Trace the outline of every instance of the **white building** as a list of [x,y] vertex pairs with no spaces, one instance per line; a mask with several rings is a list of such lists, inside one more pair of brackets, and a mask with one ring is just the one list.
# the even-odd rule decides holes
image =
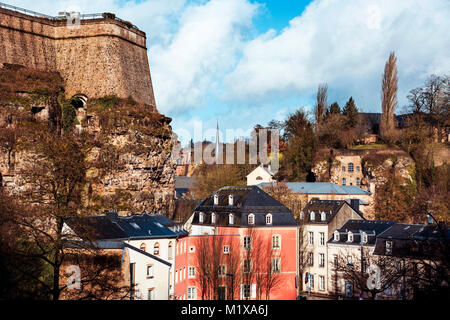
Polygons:
[[106,215],[67,219],[64,226],[65,232],[74,234],[84,238],[87,233],[94,234],[95,243],[99,248],[108,246],[112,243],[120,244],[123,249],[123,256],[128,258],[121,262],[129,264],[129,268],[124,268],[128,273],[123,276],[129,280],[129,285],[133,288],[130,299],[135,300],[169,300],[174,294],[174,274],[177,240],[181,237],[187,236],[187,232],[182,227],[164,216],[157,214],[143,214],[121,217],[114,212],[106,213]]
[[342,226],[349,219],[363,220],[364,218],[349,205],[346,201],[340,200],[311,200],[307,205],[300,213],[300,222],[303,226],[303,234],[305,243],[301,249],[303,252],[302,258],[306,263],[306,267],[302,274],[303,284],[306,278],[307,283],[304,287],[304,290],[314,294],[324,295],[328,295],[331,287],[329,280],[329,255],[327,249],[327,241],[334,231]]
[[257,185],[261,183],[267,183],[276,182],[273,178],[274,174],[271,169],[271,166],[266,167],[262,164],[256,168],[251,172],[247,175],[247,186]]

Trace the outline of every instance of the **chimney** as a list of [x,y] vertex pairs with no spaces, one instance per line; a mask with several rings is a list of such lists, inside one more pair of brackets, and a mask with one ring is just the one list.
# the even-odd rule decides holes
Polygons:
[[358,199],[350,199],[350,206],[358,213],[360,213],[359,208],[360,200]]

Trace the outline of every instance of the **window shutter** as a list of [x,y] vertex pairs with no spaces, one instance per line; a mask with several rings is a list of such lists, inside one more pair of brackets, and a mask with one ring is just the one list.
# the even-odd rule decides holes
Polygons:
[[256,299],[256,284],[252,284],[251,287],[251,297],[252,299]]

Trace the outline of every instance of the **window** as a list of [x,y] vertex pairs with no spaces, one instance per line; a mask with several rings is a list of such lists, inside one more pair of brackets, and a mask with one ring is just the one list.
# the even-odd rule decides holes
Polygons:
[[319,289],[320,291],[324,291],[325,289],[325,277],[323,276],[319,276]]
[[392,254],[393,242],[391,241],[386,241],[386,253],[387,255],[391,255]]
[[314,275],[310,274],[309,281],[309,285],[311,290],[314,290]]
[[223,246],[223,253],[225,254],[229,254],[230,250],[230,248],[227,244],[226,246]]
[[347,256],[347,264],[352,264],[352,256]]
[[168,260],[171,260],[172,258],[172,242],[169,242],[168,247]]
[[344,177],[342,180],[342,185],[345,186],[346,186],[346,180]]
[[203,223],[204,221],[204,213],[200,212],[199,215],[199,223]]
[[304,213],[302,210],[300,213],[300,219],[303,220],[304,218]]
[[251,270],[251,260],[249,259],[245,259],[243,262],[243,272],[245,273],[249,273]]
[[312,245],[314,244],[314,234],[313,232],[309,232],[309,244]]
[[346,241],[350,242],[353,242],[354,239],[353,234],[350,230],[348,233],[348,240]]
[[279,249],[280,247],[280,236],[278,235],[273,235],[272,238],[272,248],[275,249]]
[[153,277],[153,265],[149,264],[151,265],[147,265],[147,278],[149,278]]
[[340,239],[340,235],[338,231],[335,231],[334,234],[334,241],[339,241]]
[[214,196],[214,205],[218,205],[219,203],[219,196],[220,195],[216,194]]
[[188,278],[195,278],[196,274],[196,270],[195,267],[191,266],[189,266],[188,269]]
[[320,253],[319,256],[319,267],[324,267],[325,265],[325,255],[324,253]]
[[217,214],[213,213],[211,215],[211,224],[215,224],[216,222],[216,215]]
[[250,297],[251,289],[251,285],[249,284],[243,284],[242,291],[243,299],[249,299]]
[[218,275],[222,277],[226,275],[226,267],[225,265],[221,265],[219,266]]
[[344,166],[342,166],[342,171],[345,172],[346,171],[346,167]]
[[360,166],[356,166],[356,171],[359,172],[360,172]]
[[250,225],[254,225],[255,221],[255,217],[254,214],[249,214],[248,217],[248,224]]
[[152,288],[150,289],[148,289],[148,293],[147,300],[154,300],[154,289]]
[[251,240],[250,236],[245,236],[243,239],[243,248],[245,249],[249,249],[251,244]]
[[188,287],[187,292],[187,299],[190,300],[196,300],[196,288],[194,287]]
[[356,178],[356,185],[359,186],[360,186],[361,182],[360,183],[360,178]]
[[353,163],[349,163],[348,166],[348,172],[354,172],[354,164]]
[[325,221],[326,219],[326,214],[327,213],[323,212],[321,214],[321,221]]
[[218,289],[218,300],[226,300],[226,286],[219,286]]
[[310,214],[310,220],[313,221],[315,220],[315,214],[313,210]]
[[195,251],[195,246],[190,246],[189,248],[189,252],[192,253],[196,252]]
[[321,232],[319,233],[320,237],[320,245],[323,246],[325,245],[325,233],[323,232]]
[[146,251],[146,244],[144,243],[143,242],[140,246],[140,250],[145,251]]
[[267,225],[271,225],[272,223],[272,214],[267,214],[266,217],[266,223]]
[[234,199],[233,195],[229,195],[228,199],[229,201],[229,206],[233,206],[234,204]]
[[234,223],[234,215],[233,214],[229,214],[229,225],[233,225]]
[[367,233],[363,232],[362,235],[362,243],[364,243],[364,244],[368,242],[368,237]]
[[339,264],[339,260],[337,255],[334,255],[334,267],[337,268]]
[[309,266],[313,266],[314,264],[314,255],[311,251],[308,256],[308,260]]
[[159,244],[157,241],[154,245],[154,250],[153,254],[155,255],[159,255]]
[[264,179],[260,176],[259,176],[255,178],[257,179],[256,180],[260,181]]
[[280,262],[280,258],[273,258],[272,261],[272,272],[275,273],[280,273],[281,271]]

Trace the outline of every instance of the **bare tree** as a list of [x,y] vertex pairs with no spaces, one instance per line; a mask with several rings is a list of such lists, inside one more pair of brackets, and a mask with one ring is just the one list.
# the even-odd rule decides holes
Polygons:
[[327,110],[327,91],[328,87],[326,83],[324,84],[320,84],[318,88],[317,95],[316,100],[317,98],[315,109],[315,116],[316,124],[320,124],[324,118],[326,110]]
[[398,86],[397,71],[397,59],[394,52],[391,52],[388,60],[385,65],[385,70],[382,79],[382,89],[381,93],[382,101],[382,114],[380,122],[380,134],[383,139],[389,139],[388,135],[392,134],[392,132],[395,127],[395,123],[394,114],[396,108],[398,104],[397,97]]

